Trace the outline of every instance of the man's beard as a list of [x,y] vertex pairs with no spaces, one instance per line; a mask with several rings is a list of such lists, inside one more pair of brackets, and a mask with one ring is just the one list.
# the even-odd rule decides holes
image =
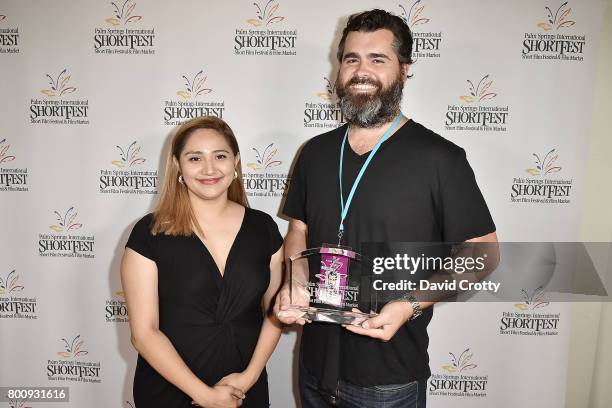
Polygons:
[[[394,81],[385,89],[378,80],[373,79],[353,77],[347,82],[345,86],[341,85],[338,78],[336,82],[336,92],[339,98],[340,107],[345,120],[352,125],[363,128],[371,128],[378,127],[386,123],[390,122],[399,115],[404,83],[400,73]],[[376,86],[378,88],[372,93],[357,92],[355,93],[349,88],[353,84],[367,84]]]

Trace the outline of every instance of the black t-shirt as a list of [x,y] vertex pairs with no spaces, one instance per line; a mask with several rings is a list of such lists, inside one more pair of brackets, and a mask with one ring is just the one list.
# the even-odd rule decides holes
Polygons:
[[[463,149],[410,119],[383,143],[366,170],[357,188],[346,219],[343,243],[355,249],[365,242],[460,242],[495,231],[495,226]],[[403,325],[388,343],[352,333],[337,325],[321,323],[307,324],[304,328],[301,343],[301,357],[306,369],[318,378],[323,389],[334,390],[339,379],[362,386],[402,383],[426,379],[430,376],[427,327],[433,315],[433,308],[427,308],[420,317]],[[297,161],[283,212],[289,217],[305,222],[308,227],[308,247],[318,247],[325,243],[336,243],[340,216],[340,197],[338,177],[340,148],[346,125],[307,141]],[[355,178],[369,154],[357,155],[346,142],[343,167],[343,190],[345,202]]]

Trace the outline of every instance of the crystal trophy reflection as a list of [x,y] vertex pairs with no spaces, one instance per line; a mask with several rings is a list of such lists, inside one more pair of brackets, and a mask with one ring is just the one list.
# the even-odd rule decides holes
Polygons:
[[377,305],[376,291],[372,288],[372,267],[368,259],[346,247],[328,245],[324,243],[323,247],[307,249],[290,257],[289,268],[289,276],[290,306],[288,312],[298,317],[312,321],[359,325],[368,318],[376,315]]

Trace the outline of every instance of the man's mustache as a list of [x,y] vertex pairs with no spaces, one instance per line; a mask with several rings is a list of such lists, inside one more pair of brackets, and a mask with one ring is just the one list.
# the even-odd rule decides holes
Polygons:
[[346,87],[353,85],[371,85],[375,86],[380,89],[382,85],[379,81],[372,79],[361,77],[353,77],[347,82]]

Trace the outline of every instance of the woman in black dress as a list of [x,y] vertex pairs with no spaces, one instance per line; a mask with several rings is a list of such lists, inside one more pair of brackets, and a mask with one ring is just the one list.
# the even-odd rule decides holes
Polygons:
[[129,311],[132,343],[139,353],[133,388],[135,405],[139,408],[168,408],[191,407],[195,404],[205,407],[269,407],[265,365],[281,335],[281,324],[269,310],[271,301],[281,283],[282,265],[282,238],[273,219],[265,213],[249,208],[243,186],[238,145],[232,131],[223,120],[212,117],[202,117],[188,121],[180,127],[174,137],[167,163],[160,201],[155,212],[144,217],[135,225],[128,240],[121,267],[122,281]]

